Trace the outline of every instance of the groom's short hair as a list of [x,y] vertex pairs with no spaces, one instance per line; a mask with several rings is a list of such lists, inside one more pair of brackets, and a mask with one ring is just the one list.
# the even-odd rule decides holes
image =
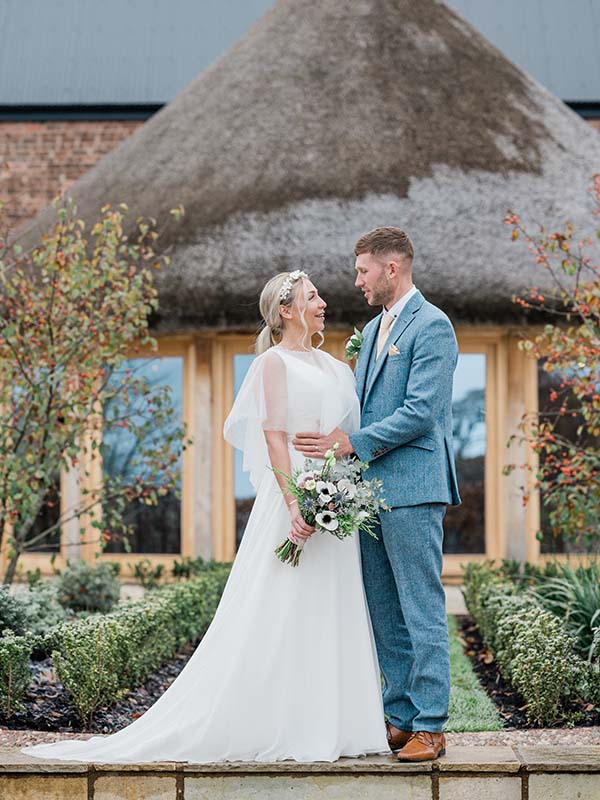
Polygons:
[[356,243],[355,248],[355,254],[356,256],[366,253],[374,255],[385,255],[391,253],[397,253],[412,261],[414,258],[414,250],[412,242],[407,233],[399,228],[398,227],[379,227],[360,237]]

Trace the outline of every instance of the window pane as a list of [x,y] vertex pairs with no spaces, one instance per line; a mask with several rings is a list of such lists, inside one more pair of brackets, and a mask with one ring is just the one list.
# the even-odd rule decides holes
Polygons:
[[[46,496],[44,503],[27,537],[27,541],[30,541],[38,535],[52,526],[56,524],[60,516],[60,477],[58,474],[54,480],[54,484]],[[58,528],[36,544],[31,547],[27,547],[28,552],[37,552],[54,553],[60,551],[60,528]]]
[[[577,408],[578,402],[570,391],[566,394],[560,388],[564,373],[558,372],[546,372],[543,368],[543,359],[538,364],[538,401],[540,414],[555,413],[566,399],[568,408]],[[540,549],[543,554],[574,553],[599,553],[599,547],[586,548],[582,543],[565,542],[562,536],[558,537],[552,535],[549,520],[549,506],[540,499],[540,523],[542,538]],[[576,432],[582,420],[577,416],[566,415],[561,417],[555,430],[563,437],[572,442],[579,441]],[[598,447],[598,441],[589,436],[585,439],[579,437],[580,444]],[[549,398],[553,389],[557,392],[557,399],[553,401]]]
[[[177,467],[178,473],[177,488],[158,498],[158,506],[150,506],[137,500],[127,503],[124,522],[132,527],[129,542],[134,553],[180,553],[181,502],[176,495],[181,489],[181,457]],[[183,358],[179,357],[129,359],[125,361],[118,375],[113,376],[112,380],[119,384],[124,370],[131,369],[135,378],[146,378],[149,387],[169,386],[171,390],[171,403],[174,410],[173,428],[179,427],[182,423]],[[146,447],[169,432],[164,429],[156,429],[144,442],[139,441],[132,432],[122,429],[112,429],[103,434],[103,475],[114,477],[123,474],[125,483],[133,482],[144,467],[132,465],[141,446]],[[111,539],[106,548],[106,552],[126,552],[123,541],[118,538]],[[134,412],[136,400],[132,399],[128,407],[121,407],[117,410],[122,415]],[[109,404],[104,410],[105,417],[114,415],[114,404]],[[149,476],[143,475],[145,482],[149,481]]]
[[457,507],[449,507],[444,521],[444,552],[449,553],[485,553],[485,513],[484,500],[486,437],[485,397],[486,355],[478,353],[460,354],[454,378],[453,397],[453,430],[456,465],[462,504]]
[[[251,484],[247,473],[242,470],[243,457],[241,451],[236,448],[234,456],[234,485],[236,520],[236,543],[239,547],[255,497],[254,489]],[[233,359],[234,379],[234,393],[236,396],[255,356],[251,354],[235,354]]]

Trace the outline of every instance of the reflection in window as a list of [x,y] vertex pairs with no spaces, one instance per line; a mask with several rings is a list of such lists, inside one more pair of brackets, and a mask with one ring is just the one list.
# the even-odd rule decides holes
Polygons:
[[485,389],[486,356],[479,353],[460,354],[454,377],[453,398],[453,435],[457,474],[462,503],[459,507],[449,507],[444,521],[444,552],[449,553],[485,553],[485,512],[484,499],[486,442]]
[[[255,498],[255,493],[247,472],[242,471],[243,458],[241,451],[236,448],[234,456],[234,485],[236,528],[236,543],[238,547],[241,541]],[[234,379],[234,393],[236,397],[251,364],[255,357],[253,354],[235,354],[233,359]]]
[[38,536],[56,524],[60,517],[60,476],[58,473],[54,480],[53,485],[46,496],[44,502],[28,535],[26,542],[35,542],[35,543],[27,547],[27,552],[34,552],[55,553],[60,551],[60,526],[42,539],[35,541]]
[[[560,389],[564,373],[554,371],[549,373],[543,369],[544,360],[540,360],[538,364],[538,406],[540,415],[551,415],[558,410],[565,400],[569,409],[577,408],[579,403],[570,390]],[[556,536],[552,534],[549,518],[550,508],[540,497],[540,525],[542,537],[540,547],[542,554],[577,553],[599,553],[598,547],[589,548],[582,543],[565,541],[562,536]],[[588,445],[598,449],[599,442],[584,431],[578,438],[577,429],[583,420],[578,416],[564,415],[559,418],[555,431],[562,437],[574,443],[578,441],[584,446]],[[551,401],[550,397],[553,390],[557,393],[556,399]],[[541,454],[539,463],[543,464],[543,454]]]
[[[180,535],[181,519],[181,503],[177,495],[181,492],[181,456],[177,468],[179,472],[176,489],[158,497],[158,505],[148,505],[136,499],[127,504],[124,519],[125,524],[132,527],[128,539],[133,553],[179,553],[181,549]],[[141,447],[147,448],[155,441],[171,432],[164,429],[156,429],[141,443],[132,431],[117,428],[103,432],[103,472],[105,476],[115,477],[122,474],[125,484],[135,481],[136,476],[141,475],[146,483],[152,478],[143,472],[144,467],[134,463]],[[166,386],[171,388],[170,399],[174,412],[171,424],[173,429],[182,425],[183,357],[163,357],[158,358],[142,358],[126,360],[117,374],[110,378],[118,385],[121,381],[123,372],[127,369],[131,370],[135,378],[145,378],[150,389]],[[115,409],[116,400],[107,404],[104,410],[105,419],[118,411],[119,415],[135,413],[137,397],[126,407]],[[127,552],[121,535],[115,535],[107,545],[106,552],[116,553]]]

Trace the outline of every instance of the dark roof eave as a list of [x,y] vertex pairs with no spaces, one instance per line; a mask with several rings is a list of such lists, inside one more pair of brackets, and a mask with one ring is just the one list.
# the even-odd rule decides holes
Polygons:
[[16,122],[21,121],[88,121],[111,120],[138,120],[145,121],[151,117],[165,105],[163,104],[132,103],[128,104],[101,104],[55,105],[36,104],[30,105],[0,105],[0,121]]
[[[26,104],[22,105],[0,104],[0,121],[39,121],[78,120],[85,121],[108,120],[147,120],[165,106],[166,103],[94,104],[58,105]],[[600,101],[563,100],[563,102],[584,119],[600,119]]]

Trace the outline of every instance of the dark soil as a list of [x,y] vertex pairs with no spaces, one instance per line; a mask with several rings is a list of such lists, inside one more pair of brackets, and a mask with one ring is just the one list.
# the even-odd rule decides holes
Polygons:
[[0,727],[16,730],[28,729],[32,730],[62,732],[76,732],[111,733],[121,729],[143,714],[164,692],[183,669],[197,646],[197,642],[187,646],[171,661],[164,665],[149,678],[144,685],[131,691],[113,706],[97,709],[91,727],[83,726],[72,704],[69,693],[58,680],[50,658],[31,662],[31,666],[33,678],[24,700],[24,709],[15,713],[8,719],[0,712]]
[[[491,652],[484,644],[472,618],[468,616],[457,616],[459,632],[466,653],[481,684],[496,706],[506,728],[529,729],[542,727],[528,722],[526,713],[527,703],[502,677]],[[570,727],[587,727],[600,725],[600,708],[580,701],[572,703],[567,712],[568,720],[563,718],[556,721],[552,727],[565,727],[567,720]]]

